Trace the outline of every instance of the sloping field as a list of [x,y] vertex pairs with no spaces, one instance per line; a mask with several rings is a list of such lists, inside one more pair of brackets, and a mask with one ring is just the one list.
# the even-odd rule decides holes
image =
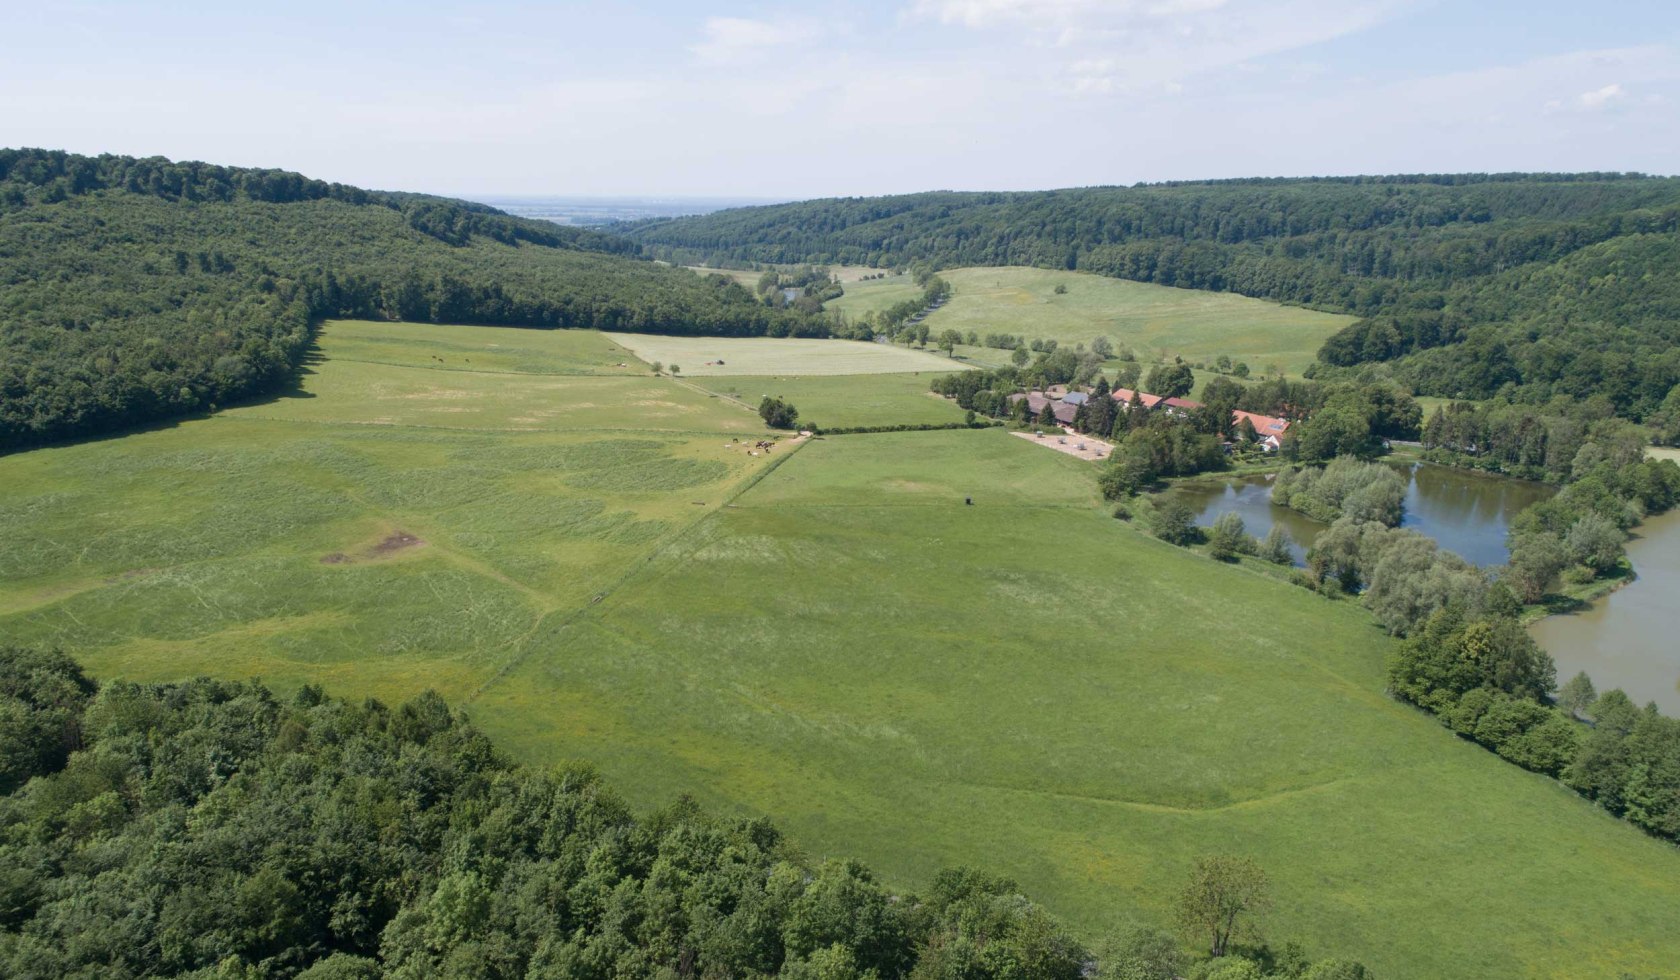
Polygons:
[[597,331],[538,329],[479,326],[468,329],[451,325],[342,320],[324,322],[319,333],[334,362],[360,361],[408,367],[488,373],[625,376],[649,374],[648,365],[638,362],[629,352]]
[[[914,424],[938,424],[962,421],[964,413],[953,400],[931,393],[929,385],[933,377],[950,371],[925,374],[893,374],[781,377],[754,376],[734,377],[706,377],[699,382],[705,389],[737,398],[755,406],[766,394],[792,402],[799,411],[802,423],[827,427]],[[962,369],[960,365],[951,365],[950,370]]]
[[847,317],[855,319],[869,313],[879,312],[904,301],[919,298],[924,291],[915,284],[914,278],[907,273],[868,281],[844,281],[844,294],[837,299],[826,302],[823,308],[844,313]]
[[[1131,346],[1141,359],[1152,360],[1181,356],[1187,361],[1210,361],[1223,354],[1248,363],[1256,375],[1273,363],[1296,375],[1312,363],[1323,340],[1355,319],[1231,294],[1179,289],[1081,273],[1017,267],[982,267],[939,272],[954,287],[951,300],[925,320],[934,335],[948,328],[967,334],[1007,333],[1028,338],[1055,339],[1063,344],[1088,343],[1099,335],[1108,336],[1118,347]],[[883,307],[903,298],[894,279],[849,284],[841,308],[856,312]],[[1055,294],[1056,286],[1065,286],[1064,294]]]
[[633,334],[608,334],[611,339],[632,351],[640,359],[665,365],[678,364],[684,376],[785,375],[812,376],[912,372],[950,373],[965,366],[944,356],[894,345],[826,339],[679,337]]
[[[592,372],[634,359],[597,332],[333,323],[321,334],[322,353],[293,396],[135,435],[0,457],[0,630],[9,642],[61,645],[106,677],[172,678],[198,672],[265,678],[283,685],[322,680],[343,691],[396,699],[432,687],[461,700],[519,653],[538,630],[583,608],[777,458],[753,457],[731,439],[765,437],[756,414],[640,369],[631,377],[481,373],[427,359],[490,361],[499,350],[510,365]],[[338,358],[381,350],[385,364]]]
[[1381,694],[1387,640],[1358,608],[1149,540],[1095,508],[1088,465],[993,431],[838,437],[811,444],[485,692],[470,710],[503,742],[531,760],[588,757],[644,803],[684,790],[716,805],[775,815],[812,855],[857,855],[909,883],[962,861],[1011,875],[1095,938],[1135,908],[1169,922],[1168,902],[1194,857],[1209,852],[1253,854],[1276,880],[1277,906],[1268,935],[1363,960],[1384,977],[1574,977],[1667,972],[1680,957],[1671,915],[1680,897],[1680,855],[1594,809],[1551,782],[1516,769]]

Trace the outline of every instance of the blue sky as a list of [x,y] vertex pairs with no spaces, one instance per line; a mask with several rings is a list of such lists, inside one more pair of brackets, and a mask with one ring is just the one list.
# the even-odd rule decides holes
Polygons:
[[1481,170],[1634,170],[1680,174],[1680,1],[1582,3],[1395,0],[906,0],[822,3],[327,3],[305,0],[253,11],[236,4],[63,3],[6,11],[0,50],[0,143],[274,166],[366,186],[464,194],[697,195],[797,198],[931,189],[1021,189],[1208,177]]

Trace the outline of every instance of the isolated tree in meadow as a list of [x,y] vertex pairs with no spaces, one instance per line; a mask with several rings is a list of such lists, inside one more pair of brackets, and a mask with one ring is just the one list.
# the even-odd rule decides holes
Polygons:
[[798,413],[793,405],[779,398],[764,396],[758,410],[761,417],[768,427],[780,429],[792,429],[797,425]]
[[1232,363],[1230,357],[1226,355],[1219,355],[1215,361],[1215,366],[1216,370],[1222,373],[1228,373],[1231,369]]
[[656,375],[663,373],[663,362],[655,361],[651,363],[652,373]]
[[1112,358],[1114,354],[1114,349],[1112,341],[1106,336],[1098,336],[1092,340],[1090,349],[1094,353],[1106,360]]
[[679,375],[681,368],[676,364],[674,363],[669,366],[669,373],[673,376]]
[[1249,366],[1244,362],[1237,362],[1233,367],[1231,372],[1235,377],[1247,379],[1251,374]]
[[1027,348],[1023,346],[1017,346],[1012,352],[1010,359],[1013,365],[1018,368],[1024,367],[1030,359],[1030,354]]
[[953,354],[955,346],[963,342],[962,335],[952,329],[948,329],[940,333],[937,346],[948,355]]
[[1233,940],[1241,936],[1258,936],[1258,920],[1271,906],[1269,881],[1263,870],[1250,858],[1215,855],[1198,859],[1178,900],[1178,920],[1185,930],[1204,939],[1212,956],[1220,957],[1226,954]]

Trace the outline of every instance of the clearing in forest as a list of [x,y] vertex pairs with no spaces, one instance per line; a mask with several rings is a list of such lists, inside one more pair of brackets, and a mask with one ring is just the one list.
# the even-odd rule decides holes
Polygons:
[[764,375],[856,375],[881,373],[932,372],[943,374],[967,367],[942,355],[891,344],[829,339],[688,337],[635,334],[608,334],[612,339],[635,353],[643,361],[658,362],[667,367],[677,363],[683,376]]
[[[1019,267],[979,267],[939,272],[953,287],[952,299],[925,320],[934,335],[951,328],[963,334],[1012,334],[1029,339],[1054,339],[1063,344],[1090,343],[1096,336],[1107,336],[1119,347],[1131,347],[1140,359],[1153,361],[1178,355],[1191,362],[1211,362],[1221,354],[1247,363],[1256,376],[1273,364],[1296,376],[1312,363],[1325,338],[1356,319],[1232,294],[1173,288],[1082,273]],[[854,315],[888,306],[914,293],[892,278],[846,285],[847,295],[832,306]]]

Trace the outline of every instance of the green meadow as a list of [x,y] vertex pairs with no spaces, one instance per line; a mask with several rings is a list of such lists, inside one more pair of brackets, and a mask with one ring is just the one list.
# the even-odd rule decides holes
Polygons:
[[653,378],[645,365],[599,333],[334,322],[323,327],[320,348],[297,391],[272,401],[127,436],[28,452],[1,459],[0,628],[15,641],[62,645],[102,674],[159,679],[197,672],[266,678],[283,685],[315,680],[386,698],[407,697],[430,686],[462,699],[520,652],[539,625],[584,606],[774,462],[731,440],[765,438],[756,414],[672,380]]
[[834,376],[738,377],[705,377],[698,382],[706,389],[754,406],[767,395],[793,402],[805,424],[815,423],[826,428],[907,424],[938,424],[962,421],[965,413],[953,401],[930,392],[931,379],[966,366],[946,363],[944,371],[911,373]]
[[609,337],[645,361],[679,366],[683,376],[699,377],[745,375],[854,375],[926,371],[949,373],[954,367],[949,359],[939,354],[896,345],[856,341],[817,339],[695,337],[609,333]]
[[[950,301],[925,320],[934,335],[951,328],[965,334],[1009,333],[1028,338],[1054,339],[1063,344],[1088,343],[1098,336],[1108,336],[1118,347],[1131,347],[1143,361],[1180,357],[1192,362],[1210,362],[1221,354],[1246,362],[1257,375],[1273,364],[1296,376],[1312,363],[1323,340],[1355,319],[1232,294],[1180,289],[1080,273],[1021,267],[981,267],[939,272],[954,287]],[[913,284],[906,293],[907,276],[846,285],[847,295],[829,306],[855,315],[889,306],[915,294]]]
[[1680,856],[1541,778],[1520,771],[1383,695],[1382,661],[1391,643],[1353,602],[1333,603],[1264,575],[1220,565],[1145,537],[1097,508],[1087,465],[994,431],[836,437],[812,443],[478,698],[472,715],[524,758],[589,757],[645,804],[683,790],[717,806],[776,816],[813,855],[856,855],[912,883],[951,863],[973,862],[1011,875],[1092,936],[1135,908],[1166,922],[1170,895],[1197,854],[1250,853],[1275,877],[1279,901],[1270,933],[1364,960],[1382,976],[1567,977],[1664,970],[1680,959],[1680,939],[1669,926],[1680,887]]
[[824,303],[825,310],[839,311],[853,320],[867,314],[879,312],[905,301],[922,297],[923,291],[909,274],[900,274],[867,281],[844,281],[844,294],[837,299]]
[[[856,856],[908,888],[949,864],[970,863],[1013,877],[1093,941],[1133,913],[1167,924],[1170,899],[1199,854],[1253,855],[1276,883],[1269,935],[1368,963],[1381,976],[1569,977],[1664,973],[1680,960],[1680,856],[1545,779],[1519,770],[1383,695],[1383,661],[1392,643],[1359,607],[1165,545],[1106,515],[1089,465],[992,429],[830,437],[751,456],[743,442],[769,438],[742,399],[781,393],[823,424],[955,408],[924,393],[927,375],[656,377],[627,350],[600,333],[329,323],[298,391],[174,426],[0,457],[0,632],[8,642],[62,645],[103,677],[166,679],[202,672],[395,700],[436,687],[521,760],[589,760],[644,806],[687,792],[728,812],[771,815],[810,856]],[[762,341],[754,357],[797,365],[811,342]]]

